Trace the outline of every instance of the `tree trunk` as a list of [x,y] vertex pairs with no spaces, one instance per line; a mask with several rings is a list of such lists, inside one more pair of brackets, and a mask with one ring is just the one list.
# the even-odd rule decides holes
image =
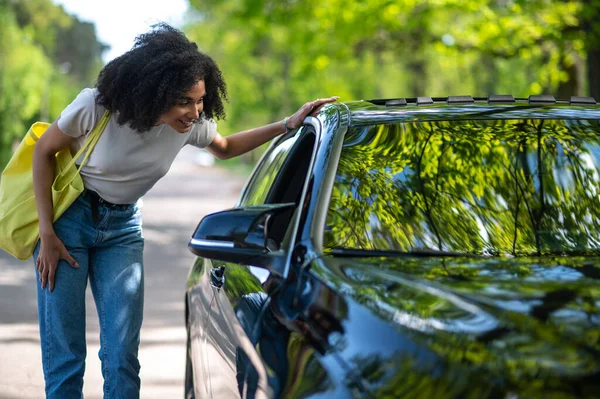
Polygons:
[[600,17],[600,7],[596,1],[588,0],[582,0],[583,6],[580,17],[582,22],[581,25],[585,40],[587,57],[587,66],[588,88],[589,95],[600,101],[600,29],[598,26],[598,21]]
[[580,83],[578,79],[579,75],[577,67],[578,67],[577,63],[573,63],[572,65],[568,66],[563,63],[562,68],[567,72],[569,79],[565,82],[560,82],[557,92],[557,98],[562,99],[568,100],[571,96],[575,96],[579,95],[580,90],[579,89]]
[[588,86],[589,95],[595,98],[597,102],[600,102],[600,47],[596,46],[595,48],[589,48],[587,52],[587,64]]
[[410,79],[411,81],[409,86],[411,92],[410,96],[413,97],[426,96],[430,96],[431,94],[425,92],[426,90],[426,66],[424,62],[417,58],[417,59],[408,62],[407,68],[410,72]]
[[486,79],[482,86],[484,91],[473,93],[474,96],[479,95],[488,96],[486,95],[501,94],[506,94],[504,93],[498,93],[497,82],[500,80],[498,74],[498,70],[496,67],[495,59],[491,56],[487,54],[483,53],[481,65],[484,69],[483,71],[479,70],[481,74],[480,76],[486,76]]

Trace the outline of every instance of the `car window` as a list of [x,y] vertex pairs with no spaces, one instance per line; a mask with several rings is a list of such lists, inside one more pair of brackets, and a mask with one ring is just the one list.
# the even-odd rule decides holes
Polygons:
[[243,206],[271,203],[298,203],[300,194],[305,180],[314,146],[315,138],[312,128],[305,126],[295,135],[285,139],[270,150],[259,168],[255,173],[244,194],[241,202]]
[[485,255],[521,255],[559,253],[584,254],[600,252],[600,129],[596,120],[497,120],[489,121],[424,122],[351,128],[345,137],[326,221],[324,242],[326,249],[338,248],[395,251],[436,250]]
[[246,206],[264,204],[266,200],[273,183],[277,176],[286,158],[292,150],[294,143],[298,140],[299,134],[287,138],[274,147],[270,149],[270,153],[266,154],[260,166],[254,174],[242,197],[241,205]]
[[[315,137],[314,130],[308,126],[303,126],[296,135],[285,139],[270,150],[257,170],[242,197],[241,206],[281,203],[299,203],[302,191],[307,175],[315,143]],[[279,213],[271,221],[268,236],[273,247],[278,249],[286,235],[290,221],[295,211],[294,207]]]

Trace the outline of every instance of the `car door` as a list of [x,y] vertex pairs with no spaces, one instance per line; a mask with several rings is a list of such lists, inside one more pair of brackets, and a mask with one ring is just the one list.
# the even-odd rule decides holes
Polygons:
[[[206,353],[196,355],[198,373],[205,377],[206,381],[196,381],[198,397],[206,394],[212,398],[256,398],[277,396],[278,387],[284,383],[278,380],[278,369],[287,365],[273,366],[273,359],[277,358],[276,345],[268,350],[272,364],[266,364],[258,347],[260,337],[264,337],[263,324],[270,300],[270,287],[276,287],[276,278],[263,268],[200,258],[196,263],[201,280],[196,285],[204,287],[201,304],[205,308],[194,311],[205,319],[197,323],[204,333],[197,336],[202,338],[202,345],[194,345]],[[311,161],[314,155],[315,139],[315,129],[305,125],[294,134],[289,134],[279,139],[264,155],[241,196],[238,207],[244,207],[263,204],[292,203],[299,204]],[[280,216],[269,233],[269,245],[274,249],[279,249],[291,227],[289,223],[295,210],[291,208]],[[287,334],[276,326],[271,333],[277,336]]]

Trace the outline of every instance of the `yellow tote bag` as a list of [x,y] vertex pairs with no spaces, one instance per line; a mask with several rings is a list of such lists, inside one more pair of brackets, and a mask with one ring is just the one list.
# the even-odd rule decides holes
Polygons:
[[[20,144],[4,170],[0,179],[0,248],[21,260],[26,260],[31,257],[39,238],[39,222],[37,208],[34,194],[32,169],[34,149],[38,140],[50,125],[41,121],[33,124]],[[83,182],[80,175],[80,170],[86,162],[110,118],[110,114],[107,110],[101,119],[89,135],[83,146],[73,158],[70,152],[70,148],[65,148],[56,154],[55,178],[52,186],[53,216],[54,222],[62,215],[84,190]],[[78,168],[75,163],[85,152],[84,159]]]

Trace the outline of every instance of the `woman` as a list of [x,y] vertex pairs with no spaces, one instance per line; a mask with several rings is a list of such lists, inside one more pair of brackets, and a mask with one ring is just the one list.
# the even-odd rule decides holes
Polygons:
[[[99,74],[96,89],[84,89],[38,141],[34,156],[34,185],[40,223],[40,240],[34,252],[38,280],[38,307],[43,366],[47,398],[81,398],[86,351],[85,332],[85,288],[89,278],[100,320],[101,338],[100,355],[104,380],[104,396],[108,398],[137,398],[140,389],[138,350],[143,308],[143,242],[138,201],[168,170],[179,150],[187,144],[205,148],[219,159],[226,159],[246,153],[286,131],[300,126],[305,117],[336,98],[322,99],[307,103],[291,116],[275,123],[224,137],[217,132],[214,120],[223,118],[226,86],[218,66],[179,31],[165,24],[158,24],[151,31],[138,37],[132,49],[109,63]],[[85,191],[61,217],[53,224],[51,188],[54,176],[54,154],[67,147],[77,151],[106,110],[111,111],[111,117],[89,159],[81,171]]]

